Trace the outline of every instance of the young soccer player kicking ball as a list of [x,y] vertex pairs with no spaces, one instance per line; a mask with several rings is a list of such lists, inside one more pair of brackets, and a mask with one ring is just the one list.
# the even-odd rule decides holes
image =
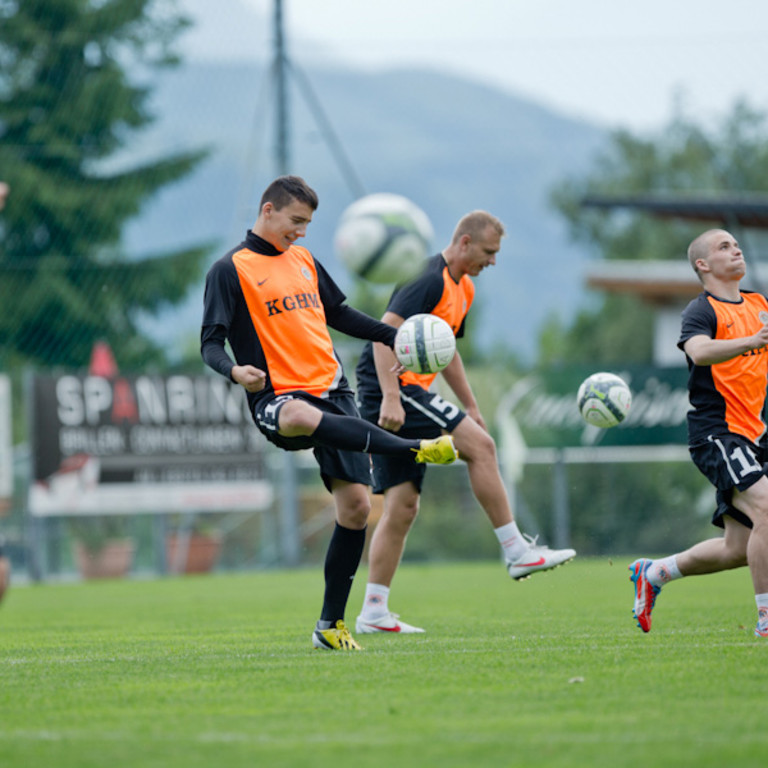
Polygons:
[[[313,448],[325,485],[335,498],[336,522],[325,560],[325,591],[321,614],[311,637],[315,648],[358,651],[359,647],[344,623],[344,614],[353,579],[362,555],[369,510],[370,454],[386,453],[414,463],[452,463],[458,456],[450,437],[403,439],[360,419],[350,387],[328,332],[328,326],[357,338],[375,340],[392,347],[396,330],[348,306],[340,289],[309,251],[295,243],[304,236],[318,204],[316,193],[298,176],[283,176],[273,181],[262,196],[258,218],[246,239],[213,265],[206,278],[200,352],[210,367],[244,387],[256,426],[273,444],[290,451]],[[228,340],[236,363],[224,348]]]

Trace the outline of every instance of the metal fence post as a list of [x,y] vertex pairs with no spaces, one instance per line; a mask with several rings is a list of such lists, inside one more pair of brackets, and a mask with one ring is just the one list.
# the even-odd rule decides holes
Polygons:
[[553,493],[553,540],[555,548],[566,548],[570,546],[570,510],[568,490],[568,472],[563,449],[559,447],[556,451],[556,457],[553,469],[554,474]]

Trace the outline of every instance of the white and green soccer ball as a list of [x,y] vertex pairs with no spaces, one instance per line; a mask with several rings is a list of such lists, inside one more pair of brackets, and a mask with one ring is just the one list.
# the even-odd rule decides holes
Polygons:
[[608,428],[615,427],[623,421],[630,411],[632,400],[632,395],[629,387],[621,377],[608,372],[599,372],[591,375],[584,380],[578,389],[577,398],[577,404],[580,414],[587,423],[600,428]]
[[394,349],[398,361],[407,369],[415,373],[424,374],[436,373],[444,369],[453,359],[456,349],[456,340],[450,325],[440,317],[425,312],[409,316],[398,329],[395,340]]
[[424,268],[433,234],[432,226],[426,214],[409,199],[399,195],[387,193],[379,193],[363,197],[348,207],[341,216],[334,237],[335,250],[340,259],[354,275],[374,283],[397,284],[407,282],[419,275]]

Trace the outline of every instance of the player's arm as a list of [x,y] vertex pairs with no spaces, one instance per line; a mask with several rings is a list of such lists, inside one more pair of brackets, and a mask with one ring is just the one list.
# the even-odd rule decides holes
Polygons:
[[[382,401],[379,414],[378,425],[385,429],[396,432],[401,428],[405,420],[405,413],[400,398],[400,391],[398,371],[400,367],[393,350],[389,347],[382,343],[376,342],[373,346],[373,357],[380,388],[382,393]],[[386,311],[382,318],[382,322],[394,328],[399,328],[404,321],[403,317],[391,311]]]
[[389,326],[346,304],[344,303],[325,307],[326,319],[328,326],[354,338],[369,340],[377,342],[382,342],[392,348],[394,344],[395,330]]
[[354,338],[382,342],[392,347],[394,343],[395,330],[387,325],[347,304],[346,297],[321,264],[315,258],[314,262],[317,271],[319,296],[325,313],[327,325],[332,328]]
[[703,334],[694,335],[685,341],[683,348],[686,354],[696,366],[708,366],[727,361],[748,352],[759,349],[768,345],[768,324],[764,324],[757,333],[752,336],[733,339],[715,339]]
[[218,325],[203,325],[201,332],[201,354],[204,361],[207,365],[232,381],[241,385],[249,392],[259,392],[266,386],[266,373],[252,365],[236,365],[225,349],[226,333],[225,326]]
[[462,359],[457,350],[453,358],[449,364],[442,372],[442,374],[464,409],[471,417],[487,431],[487,427],[481,414],[475,397],[470,385]]
[[221,259],[213,265],[206,278],[204,294],[203,320],[201,330],[201,355],[207,365],[230,380],[241,385],[249,392],[260,392],[266,385],[266,372],[252,365],[238,365],[232,360],[225,347],[235,310],[236,298],[241,292],[236,272],[231,260]]

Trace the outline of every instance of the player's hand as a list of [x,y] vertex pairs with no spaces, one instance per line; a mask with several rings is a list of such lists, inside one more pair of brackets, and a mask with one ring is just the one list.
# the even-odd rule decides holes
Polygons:
[[399,396],[391,398],[383,397],[378,422],[379,426],[389,431],[396,432],[401,428],[405,421],[405,412],[400,401]]
[[390,372],[399,375],[405,372],[406,370],[405,366],[396,360],[396,361],[390,369],[389,368]]
[[762,327],[753,338],[753,349],[759,349],[768,345],[768,322],[762,326]]
[[251,365],[236,366],[232,367],[231,377],[234,381],[241,385],[249,392],[258,392],[265,388],[266,382],[266,372]]

